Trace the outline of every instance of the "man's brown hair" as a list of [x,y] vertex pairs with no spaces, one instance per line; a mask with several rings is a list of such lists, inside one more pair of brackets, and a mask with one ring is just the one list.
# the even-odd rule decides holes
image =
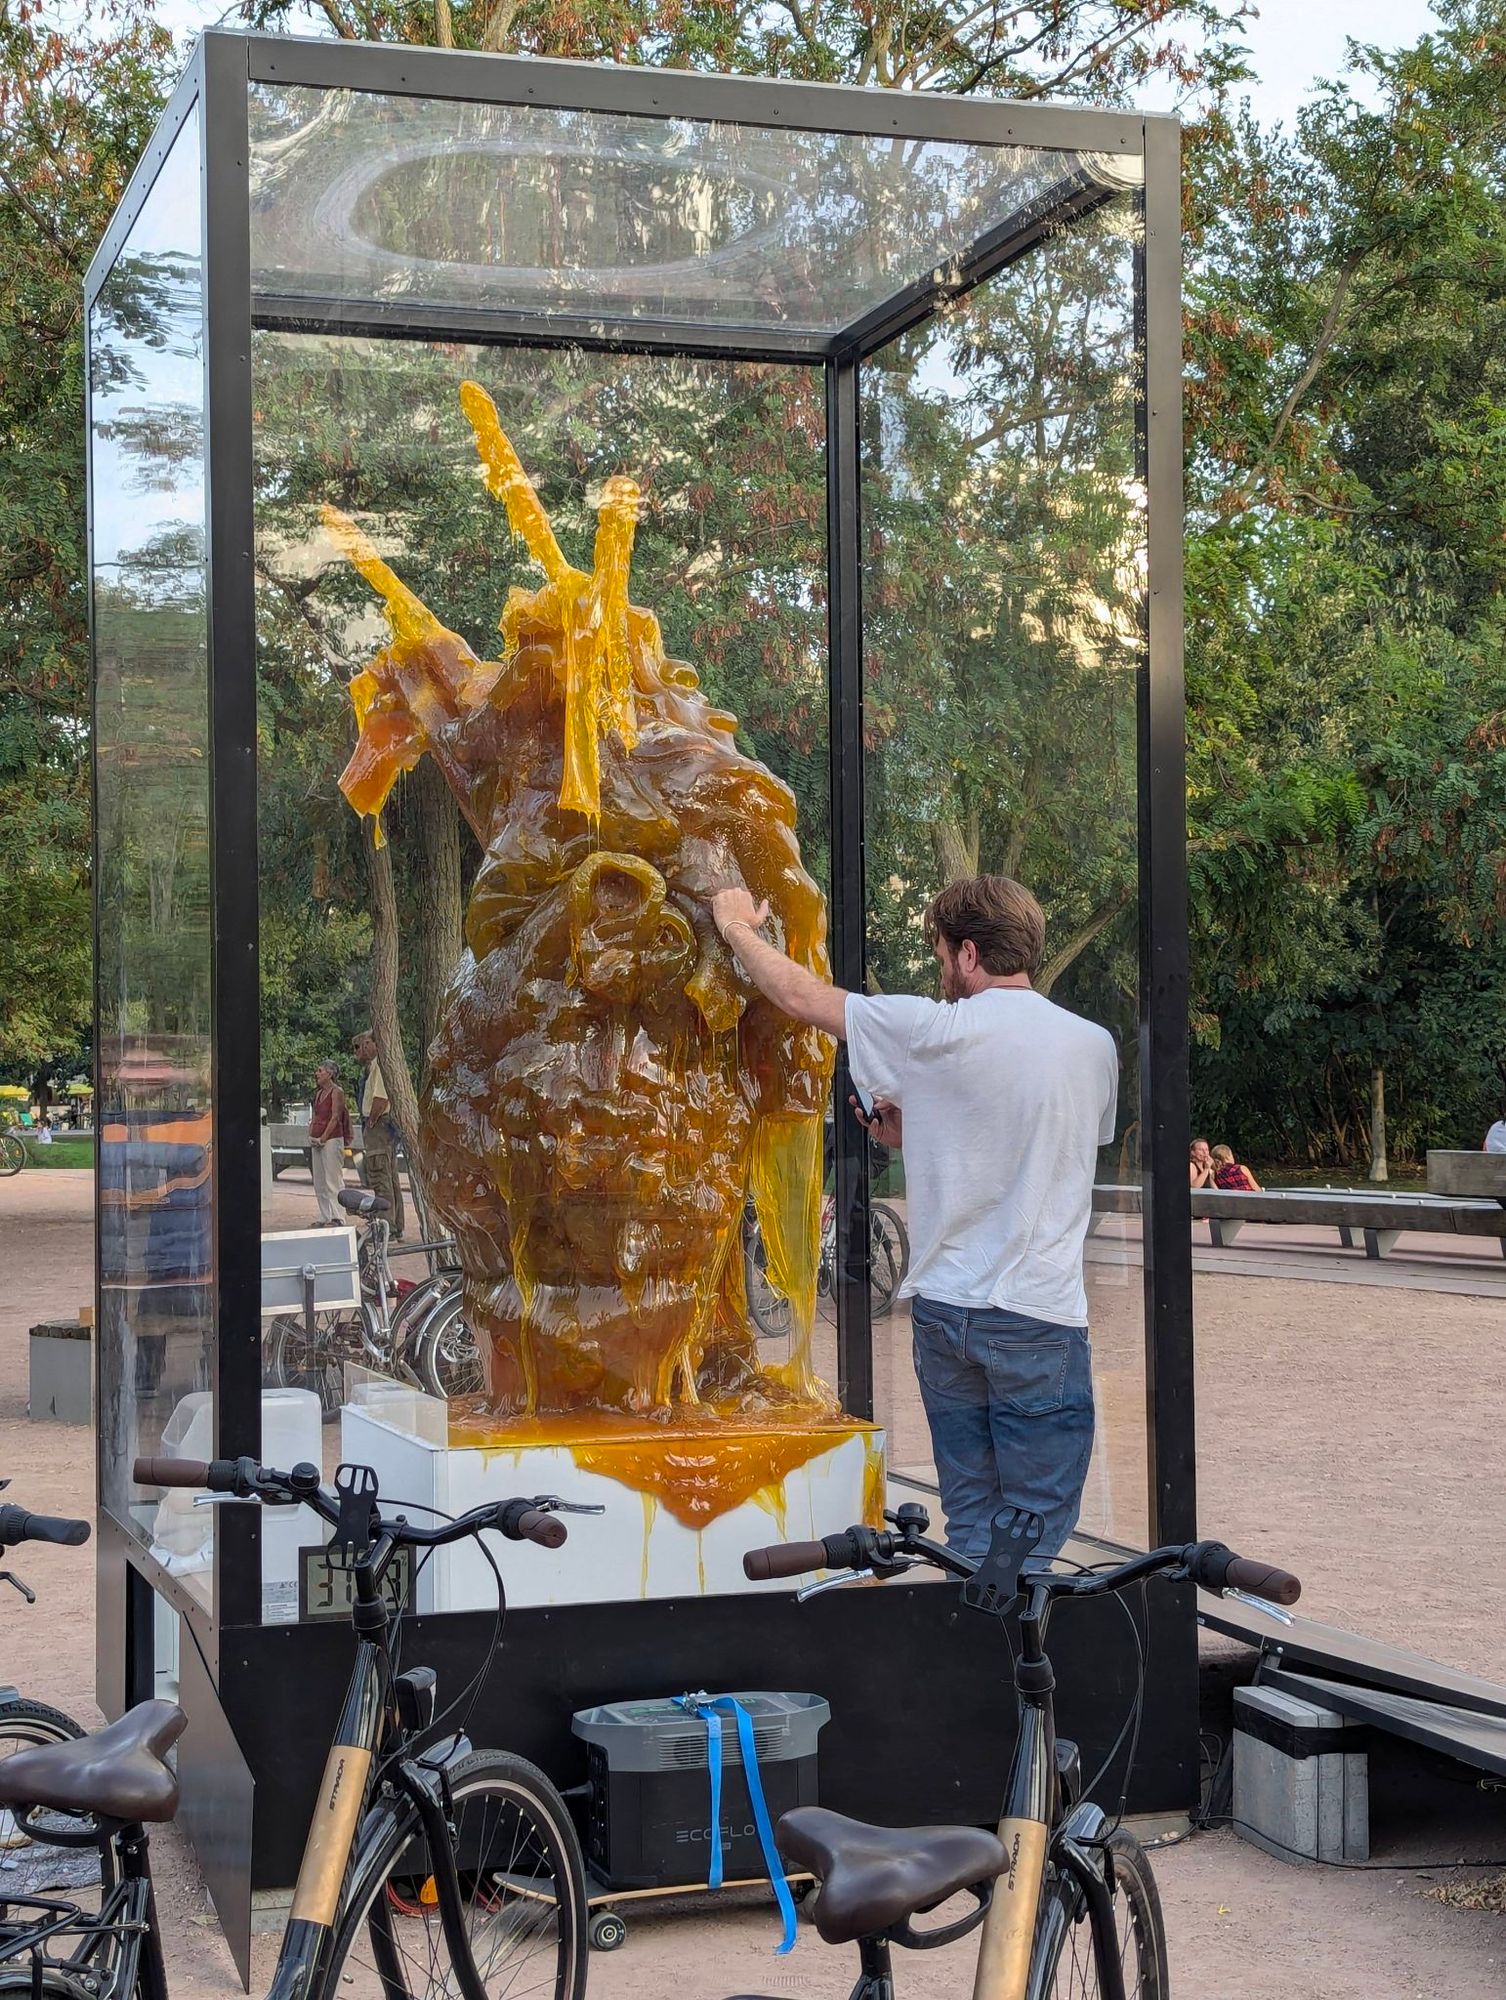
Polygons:
[[1023,972],[1034,978],[1044,953],[1045,918],[1034,896],[1017,881],[1004,876],[982,875],[953,881],[933,899],[926,910],[924,922],[926,940],[931,949],[943,938],[955,954],[965,940],[972,940],[984,971],[995,976],[1006,976]]

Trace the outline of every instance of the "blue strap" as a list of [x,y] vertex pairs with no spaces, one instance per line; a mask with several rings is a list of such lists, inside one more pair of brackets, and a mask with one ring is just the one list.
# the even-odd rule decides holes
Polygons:
[[776,1949],[778,1956],[791,1952],[797,1940],[798,1929],[795,1905],[777,1848],[759,1769],[752,1719],[740,1702],[730,1696],[713,1698],[702,1693],[677,1697],[678,1704],[706,1722],[711,1809],[711,1852],[707,1885],[714,1890],[722,1886],[724,1875],[721,1818],[723,1751],[722,1713],[734,1716],[749,1795],[766,1872],[783,1921],[783,1937]]

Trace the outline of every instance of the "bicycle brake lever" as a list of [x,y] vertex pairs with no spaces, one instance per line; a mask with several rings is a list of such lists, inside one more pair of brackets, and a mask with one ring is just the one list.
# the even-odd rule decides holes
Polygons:
[[218,1506],[228,1504],[258,1504],[259,1496],[228,1493],[201,1493],[194,1496],[192,1502],[193,1507]]
[[531,1503],[534,1508],[540,1511],[582,1515],[601,1515],[605,1513],[605,1505],[596,1503],[570,1503],[557,1496],[536,1496]]
[[1221,1593],[1223,1597],[1236,1600],[1289,1627],[1295,1625],[1295,1618],[1286,1610],[1259,1596],[1235,1587],[1225,1587]]
[[871,1569],[867,1568],[824,1578],[804,1587],[796,1593],[796,1601],[801,1603],[820,1594],[860,1580],[873,1580],[875,1572]]
[[11,1571],[0,1571],[0,1584],[10,1584],[21,1594],[28,1604],[35,1604],[36,1598],[35,1593],[17,1576]]

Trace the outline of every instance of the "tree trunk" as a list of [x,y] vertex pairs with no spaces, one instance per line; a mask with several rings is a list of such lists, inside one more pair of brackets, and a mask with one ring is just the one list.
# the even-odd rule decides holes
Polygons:
[[1088,945],[1111,924],[1128,903],[1130,892],[1126,891],[1098,909],[1088,922],[1043,964],[1035,980],[1036,991],[1048,998],[1056,982]]
[[428,1051],[437,1035],[447,991],[463,949],[463,917],[460,818],[454,795],[435,762],[423,758],[408,781],[412,808],[410,861],[416,923],[415,947],[421,1041],[421,1086],[427,1083]]
[[376,846],[372,821],[363,818],[363,840],[369,883],[372,930],[370,1011],[372,1030],[387,1091],[390,1113],[400,1132],[409,1169],[410,1183],[423,1238],[431,1238],[429,1207],[418,1141],[419,1123],[418,1101],[401,1035],[398,1004],[399,938],[397,903],[390,845]]
[[1370,1145],[1371,1157],[1369,1180],[1376,1182],[1388,1181],[1387,1139],[1383,1065],[1378,1064],[1372,1069],[1370,1115]]
[[932,834],[938,864],[944,885],[976,875],[979,871],[981,833],[978,813],[974,811],[968,815],[965,823],[950,817],[938,821],[933,827]]

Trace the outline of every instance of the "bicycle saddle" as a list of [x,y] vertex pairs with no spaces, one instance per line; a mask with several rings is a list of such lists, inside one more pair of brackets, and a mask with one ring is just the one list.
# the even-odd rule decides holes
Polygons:
[[338,1191],[337,1200],[346,1210],[364,1216],[380,1216],[390,1213],[390,1205],[385,1199],[372,1190],[360,1188],[346,1188]]
[[178,1778],[162,1757],[184,1730],[187,1718],[175,1703],[151,1699],[130,1710],[116,1722],[83,1738],[18,1752],[0,1762],[0,1804],[18,1811],[38,1806],[126,1822],[171,1820],[176,1812],[179,1796]]
[[953,1826],[895,1829],[871,1825],[819,1807],[799,1807],[781,1816],[777,1832],[778,1848],[788,1861],[816,1875],[822,1883],[814,1914],[815,1927],[826,1942],[836,1944],[882,1935],[916,1912],[930,1909],[958,1891],[993,1879],[1006,1868],[1005,1848],[994,1834],[979,1829]]

